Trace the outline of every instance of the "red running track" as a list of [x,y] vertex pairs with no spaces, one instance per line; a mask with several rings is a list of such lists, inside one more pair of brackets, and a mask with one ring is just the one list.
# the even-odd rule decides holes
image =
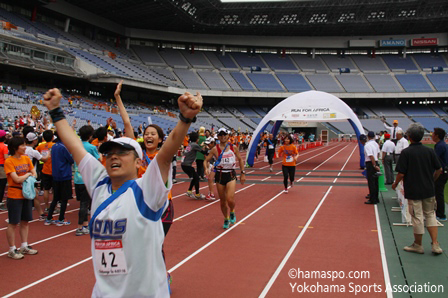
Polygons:
[[[175,215],[176,219],[165,241],[167,266],[173,276],[172,297],[256,297],[260,296],[281,297],[297,295],[297,287],[293,294],[291,285],[316,284],[337,286],[339,290],[345,285],[345,293],[300,293],[304,296],[323,297],[351,297],[349,282],[359,285],[384,285],[383,271],[375,219],[374,207],[363,204],[363,198],[367,191],[365,180],[354,178],[341,179],[336,176],[360,176],[358,150],[353,143],[334,143],[329,146],[318,147],[302,152],[298,162],[297,173],[306,177],[297,177],[295,186],[286,195],[282,192],[280,159],[276,160],[272,174],[264,161],[256,162],[254,169],[247,169],[249,182],[242,186],[238,184],[236,198],[237,224],[227,231],[222,230],[223,221],[218,202],[196,201],[182,195],[188,186],[186,182],[176,184],[173,188]],[[76,227],[77,210],[66,215],[73,225],[64,227],[45,227],[42,222],[31,222],[29,243],[47,240],[33,245],[40,253],[35,256],[28,256],[18,261],[0,255],[0,296],[17,292],[13,297],[89,297],[94,284],[94,279],[90,255],[90,239],[86,236],[76,237],[73,232]],[[334,270],[347,274],[351,271],[368,271],[371,278],[357,279],[343,279],[289,278],[288,273],[292,268],[308,271],[327,271]],[[4,229],[0,231],[5,240],[0,243],[0,253],[5,253],[8,248]],[[6,216],[3,212],[0,216],[0,228],[6,227]],[[310,185],[304,182],[318,180],[325,181],[324,185]],[[384,293],[372,293],[362,295],[369,297],[385,297]],[[360,186],[344,186],[344,180],[352,180]],[[78,203],[71,199],[69,210],[78,209]],[[207,191],[206,183],[201,182],[202,193]],[[313,178],[324,175],[332,177],[326,178]],[[48,239],[56,234],[61,236]]]

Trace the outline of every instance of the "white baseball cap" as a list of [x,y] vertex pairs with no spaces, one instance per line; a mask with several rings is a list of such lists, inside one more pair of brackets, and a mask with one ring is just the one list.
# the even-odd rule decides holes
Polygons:
[[131,150],[135,150],[137,153],[139,158],[142,159],[143,157],[143,153],[141,147],[138,143],[138,142],[130,138],[126,137],[120,137],[122,138],[117,138],[110,141],[108,141],[104,143],[100,146],[99,151],[100,153],[104,153],[110,150],[113,145],[118,144],[122,146],[123,148]]
[[229,134],[228,130],[225,128],[220,128],[217,133],[219,135],[223,133],[225,134]]
[[30,132],[26,135],[26,139],[30,142],[34,141],[34,140],[38,139],[37,134],[34,132]]

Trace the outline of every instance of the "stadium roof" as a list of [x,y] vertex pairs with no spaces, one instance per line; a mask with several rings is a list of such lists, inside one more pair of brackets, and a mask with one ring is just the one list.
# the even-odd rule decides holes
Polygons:
[[347,36],[437,33],[446,32],[448,27],[448,1],[444,0],[322,0],[258,1],[229,3],[218,0],[115,0],[111,1],[97,0],[65,0],[65,1],[126,27],[145,29],[195,33],[228,34],[236,35],[307,36]]

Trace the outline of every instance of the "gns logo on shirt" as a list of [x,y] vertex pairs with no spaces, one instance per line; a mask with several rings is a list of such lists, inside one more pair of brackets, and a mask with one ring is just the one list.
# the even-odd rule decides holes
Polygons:
[[102,220],[96,219],[93,225],[93,237],[101,239],[121,239],[123,235],[126,231],[127,219],[126,218],[122,219],[114,220],[108,219]]

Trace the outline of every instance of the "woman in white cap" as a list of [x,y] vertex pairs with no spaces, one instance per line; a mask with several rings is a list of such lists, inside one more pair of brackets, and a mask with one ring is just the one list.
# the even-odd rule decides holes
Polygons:
[[240,166],[241,172],[240,180],[242,185],[243,185],[246,179],[245,177],[244,164],[237,147],[229,143],[229,132],[224,128],[220,128],[218,131],[219,144],[213,148],[207,156],[204,163],[207,177],[210,173],[210,169],[209,165],[210,161],[213,157],[217,159],[214,166],[216,172],[215,175],[215,180],[221,204],[221,210],[224,216],[224,223],[223,228],[228,229],[230,224],[234,224],[236,221],[235,208],[235,199],[234,199],[236,183],[236,162],[238,161]]
[[92,198],[92,218],[89,225],[92,239],[92,251],[96,283],[91,297],[169,297],[169,292],[164,261],[161,253],[164,236],[160,218],[167,207],[167,197],[172,184],[170,171],[172,158],[202,106],[202,98],[198,92],[196,96],[186,93],[178,98],[180,120],[153,161],[151,162],[142,178],[137,178],[137,173],[143,158],[142,148],[135,140],[125,137],[106,142],[101,145],[100,151],[106,158],[106,167],[88,153],[65,119],[64,113],[60,106],[61,94],[58,89],[51,89],[44,94],[45,103],[62,140],[78,165],[87,189]]

